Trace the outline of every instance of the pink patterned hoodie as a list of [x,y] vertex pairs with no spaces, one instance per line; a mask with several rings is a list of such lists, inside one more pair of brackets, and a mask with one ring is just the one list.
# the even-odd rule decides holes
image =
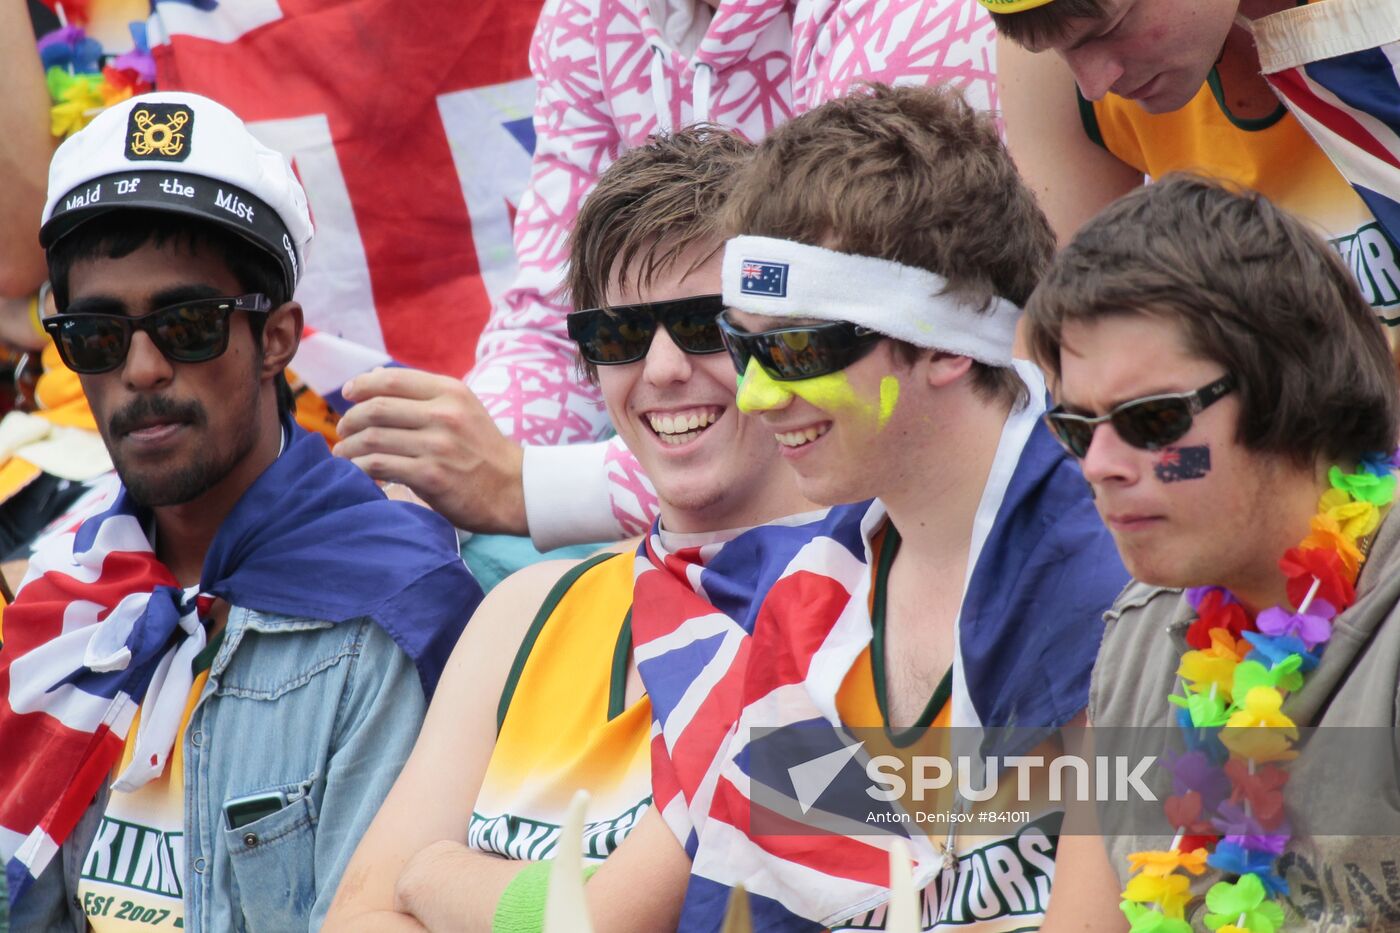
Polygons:
[[656,513],[654,491],[619,440],[594,444],[610,430],[600,393],[577,377],[564,320],[568,308],[560,299],[569,227],[600,173],[625,149],[641,144],[650,133],[705,120],[730,127],[757,141],[780,122],[866,80],[931,84],[953,79],[966,87],[970,100],[979,107],[994,108],[994,30],[976,0],[721,0],[714,11],[702,0],[546,0],[532,43],[530,64],[538,84],[535,113],[537,139],[531,178],[513,229],[520,271],[484,331],[470,383],[504,432],[526,445],[526,498],[532,535],[540,547],[633,534],[644,529]]

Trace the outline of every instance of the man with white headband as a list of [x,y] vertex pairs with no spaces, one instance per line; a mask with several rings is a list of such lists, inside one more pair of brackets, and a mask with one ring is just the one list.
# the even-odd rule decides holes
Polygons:
[[936,725],[1061,727],[1081,719],[1103,614],[1127,578],[1081,478],[1041,425],[1045,386],[1037,370],[1010,357],[1018,310],[1051,258],[1054,237],[986,118],[950,90],[876,87],[826,104],[775,130],[741,171],[726,206],[721,331],[740,373],[738,405],[771,429],[807,498],[833,507],[747,613],[717,608],[700,570],[712,556],[670,552],[652,535],[639,562],[633,619],[636,654],[658,724],[652,755],[655,802],[694,860],[681,928],[712,927],[734,883],[747,886],[758,929],[884,929],[890,839],[908,834],[924,929],[1008,930],[1037,924],[1049,893],[1060,813],[1041,809],[1014,829],[949,829],[953,820],[899,830],[862,826],[876,747],[892,755]]

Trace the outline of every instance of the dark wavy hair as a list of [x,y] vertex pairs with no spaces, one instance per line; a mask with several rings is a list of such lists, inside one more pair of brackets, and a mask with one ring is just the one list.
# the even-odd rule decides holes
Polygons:
[[1319,462],[1355,462],[1363,453],[1394,451],[1400,419],[1400,379],[1381,325],[1338,253],[1303,223],[1255,192],[1237,192],[1202,177],[1177,174],[1125,196],[1086,225],[1060,254],[1027,305],[1027,337],[1034,360],[1058,380],[1065,324],[1122,314],[1153,314],[1178,323],[1191,352],[1220,364],[1237,380],[1241,413],[1235,436],[1248,449],[1283,456],[1302,467]]

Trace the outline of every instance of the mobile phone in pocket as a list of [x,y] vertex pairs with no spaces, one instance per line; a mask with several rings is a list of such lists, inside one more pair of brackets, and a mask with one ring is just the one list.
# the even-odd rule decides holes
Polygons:
[[238,829],[266,816],[273,814],[286,806],[288,801],[285,793],[275,791],[240,797],[226,802],[223,807],[227,825],[230,830]]

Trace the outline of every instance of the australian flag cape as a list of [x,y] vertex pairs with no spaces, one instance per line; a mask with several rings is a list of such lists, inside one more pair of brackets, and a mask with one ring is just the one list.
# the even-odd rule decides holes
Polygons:
[[[634,652],[654,713],[652,753],[654,801],[692,858],[693,868],[680,926],[687,930],[719,930],[731,887],[742,881],[748,890],[756,929],[819,930],[887,901],[890,839],[864,824],[822,833],[790,818],[826,807],[826,795],[802,802],[788,768],[852,744],[841,730],[835,695],[856,658],[870,643],[871,536],[888,520],[879,502],[841,507],[711,540],[652,531],[639,549],[633,614]],[[1077,466],[1063,454],[1033,413],[1004,435],[998,459],[1011,474],[984,494],[972,559],[957,631],[952,704],[955,725],[1056,727],[1086,709],[1091,669],[1103,633],[1102,615],[1129,579]],[[906,838],[915,862],[915,884],[923,888],[944,868],[942,856],[920,830]],[[858,756],[830,784],[869,781]]]
[[163,771],[193,679],[190,662],[206,642],[199,616],[216,597],[242,609],[333,623],[370,617],[412,658],[428,696],[482,591],[460,560],[453,528],[425,508],[386,499],[371,479],[352,464],[331,455],[323,439],[287,422],[287,447],[240,498],[221,525],[205,557],[198,598],[190,598],[153,552],[145,531],[150,516],[122,490],[108,509],[40,542],[13,604],[0,616],[0,856],[4,859],[11,903],[17,902],[52,859],[120,758],[136,711],[142,708],[135,758],[113,784],[133,790]]

